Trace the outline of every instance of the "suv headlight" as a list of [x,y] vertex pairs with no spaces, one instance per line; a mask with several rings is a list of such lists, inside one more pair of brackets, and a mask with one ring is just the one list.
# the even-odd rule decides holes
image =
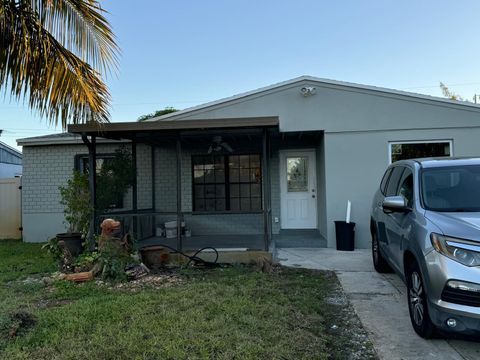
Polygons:
[[462,239],[454,238],[434,233],[431,233],[431,242],[436,251],[464,265],[472,267],[475,266],[480,266],[480,243],[475,242]]

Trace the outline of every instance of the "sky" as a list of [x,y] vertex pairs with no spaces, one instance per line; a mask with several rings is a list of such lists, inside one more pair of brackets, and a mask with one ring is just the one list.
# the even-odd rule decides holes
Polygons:
[[[480,93],[480,52],[478,24],[480,11],[480,2],[472,0],[415,0],[289,0],[205,0],[201,1],[107,0],[100,2],[106,10],[121,50],[119,73],[106,79],[112,96],[111,121],[134,121],[141,115],[170,106],[182,109],[305,75],[440,96],[439,81],[445,82],[450,89],[468,99]],[[17,148],[15,139],[61,132],[61,128],[51,126],[23,103],[6,97],[0,97],[0,140]]]

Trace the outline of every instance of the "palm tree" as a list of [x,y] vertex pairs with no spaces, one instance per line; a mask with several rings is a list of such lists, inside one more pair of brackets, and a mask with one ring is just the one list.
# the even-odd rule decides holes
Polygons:
[[101,76],[117,69],[118,49],[111,27],[104,16],[104,12],[97,0],[0,0],[0,87],[9,92],[14,99],[26,99],[30,108],[36,110],[53,124],[61,123],[63,130],[69,123],[108,122],[109,112],[110,94]]

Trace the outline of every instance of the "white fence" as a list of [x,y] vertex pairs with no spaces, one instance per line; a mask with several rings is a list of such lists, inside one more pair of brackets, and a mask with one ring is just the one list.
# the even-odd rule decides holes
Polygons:
[[21,187],[21,178],[10,178],[6,179],[0,179],[0,239],[13,238],[17,239],[21,237]]

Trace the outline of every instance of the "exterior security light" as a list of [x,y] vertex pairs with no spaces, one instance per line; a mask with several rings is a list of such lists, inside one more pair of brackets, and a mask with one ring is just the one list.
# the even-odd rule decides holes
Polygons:
[[300,89],[300,93],[305,97],[311,96],[315,94],[316,92],[316,88],[314,87],[309,86],[305,86]]

